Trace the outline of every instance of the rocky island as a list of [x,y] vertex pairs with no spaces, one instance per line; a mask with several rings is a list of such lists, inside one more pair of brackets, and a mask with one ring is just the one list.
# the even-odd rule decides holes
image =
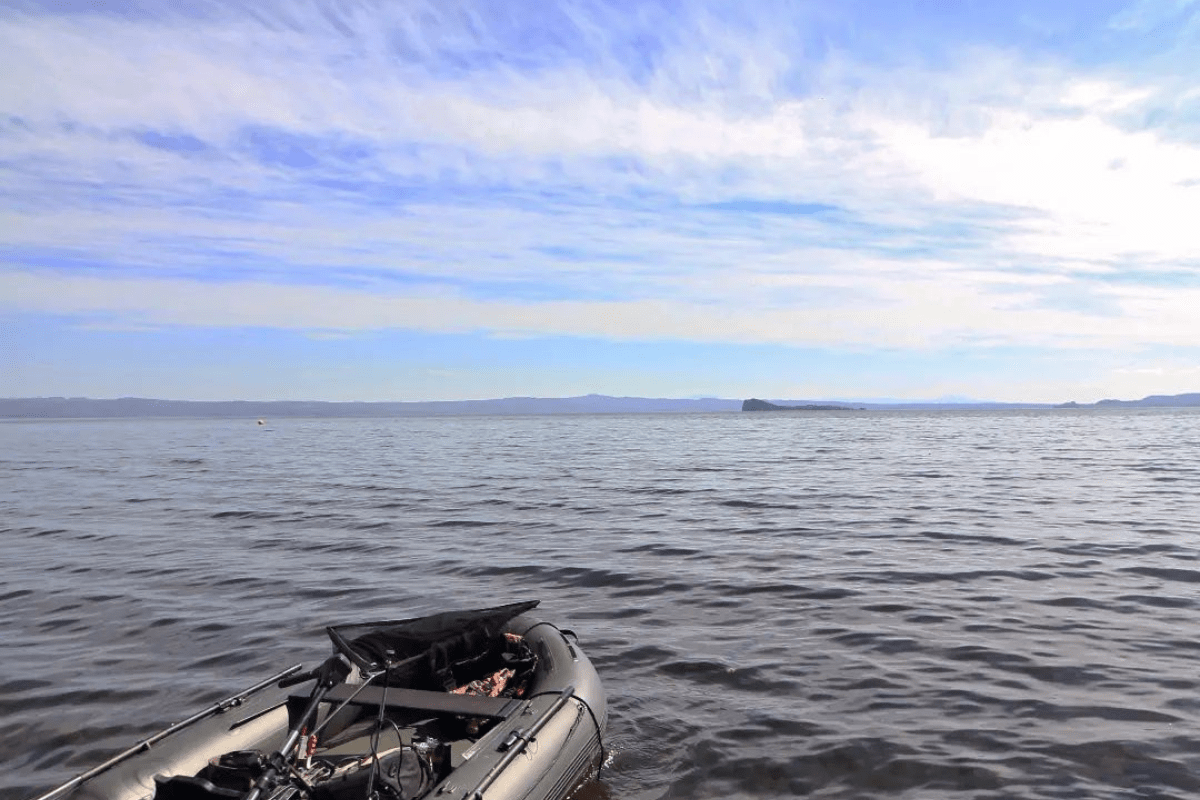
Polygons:
[[862,410],[847,406],[827,404],[810,404],[789,406],[779,405],[755,398],[744,400],[741,408],[743,412],[756,411],[849,411]]

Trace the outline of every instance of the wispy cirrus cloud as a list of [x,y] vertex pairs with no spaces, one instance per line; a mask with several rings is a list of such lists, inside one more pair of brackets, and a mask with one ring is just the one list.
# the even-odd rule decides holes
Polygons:
[[[0,81],[4,301],[8,311],[85,319],[105,314],[137,324],[265,328],[475,330],[505,335],[781,344],[820,348],[1095,347],[1123,349],[1198,346],[1189,313],[1200,285],[1200,231],[1189,222],[1200,202],[1200,134],[1188,125],[1200,97],[1179,74],[1200,69],[1183,51],[1168,53],[1158,73],[1136,59],[1139,33],[1169,18],[1180,41],[1195,35],[1195,4],[1015,11],[1001,20],[969,15],[909,20],[859,4],[765,4],[761,7],[567,4],[548,9],[473,4],[312,3],[204,4],[181,11],[131,3],[103,13],[30,2],[0,14],[0,40],[13,66]],[[1104,61],[1084,44],[1104,39],[1112,55]],[[1055,47],[1066,31],[1078,42]]]

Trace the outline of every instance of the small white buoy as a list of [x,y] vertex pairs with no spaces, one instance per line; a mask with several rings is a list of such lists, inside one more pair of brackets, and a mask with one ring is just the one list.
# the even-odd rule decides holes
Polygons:
[[257,421],[257,425],[262,426],[266,424],[264,419],[258,419]]

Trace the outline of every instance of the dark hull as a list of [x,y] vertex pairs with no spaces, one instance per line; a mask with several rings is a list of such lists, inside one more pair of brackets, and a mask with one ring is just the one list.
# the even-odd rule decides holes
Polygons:
[[[376,715],[379,697],[386,698],[388,713],[403,721],[423,718],[420,724],[436,726],[440,738],[481,722],[483,731],[448,742],[445,738],[421,740],[421,749],[434,741],[441,759],[437,774],[423,775],[420,796],[458,798],[474,796],[492,800],[560,800],[595,773],[603,756],[601,739],[606,722],[606,698],[598,676],[583,651],[554,626],[521,615],[504,625],[504,632],[519,634],[538,657],[526,690],[521,698],[478,698],[476,706],[468,706],[473,699],[427,691],[381,690],[373,686],[354,697],[361,718],[354,724],[364,728]],[[250,697],[237,706],[191,724],[82,783],[74,791],[56,796],[76,800],[144,800],[155,797],[211,799],[192,784],[164,788],[155,776],[182,776],[193,781],[214,759],[234,751],[276,752],[287,737],[306,695],[272,687]],[[383,735],[349,725],[338,746],[316,751],[316,759],[394,748],[400,761],[418,746],[409,728],[390,723]],[[317,800],[345,800],[357,792],[352,781],[363,776],[351,776],[336,795],[326,791],[310,795]],[[265,791],[259,800],[307,800],[308,792],[292,789]],[[336,702],[353,693],[354,686],[336,686],[330,695]],[[479,719],[463,712],[469,707],[479,712]],[[325,714],[336,704],[328,701],[321,706]]]

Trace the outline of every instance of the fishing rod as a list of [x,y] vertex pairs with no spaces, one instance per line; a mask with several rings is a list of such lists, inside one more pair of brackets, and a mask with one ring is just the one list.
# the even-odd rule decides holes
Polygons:
[[174,733],[201,720],[239,705],[248,697],[301,670],[302,664],[295,664],[277,674],[225,699],[218,702],[202,711],[155,734],[113,757],[96,767],[41,795],[33,800],[48,800],[77,787],[86,781],[134,755],[150,748],[153,744]]

